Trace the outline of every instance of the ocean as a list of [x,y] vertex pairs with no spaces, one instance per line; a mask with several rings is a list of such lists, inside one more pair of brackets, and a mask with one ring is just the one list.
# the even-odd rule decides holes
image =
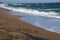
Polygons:
[[13,15],[22,16],[24,17],[18,18],[33,25],[46,29],[46,30],[58,33],[60,33],[60,3],[1,3],[0,5],[0,9],[1,8],[7,9],[12,11],[8,12]]

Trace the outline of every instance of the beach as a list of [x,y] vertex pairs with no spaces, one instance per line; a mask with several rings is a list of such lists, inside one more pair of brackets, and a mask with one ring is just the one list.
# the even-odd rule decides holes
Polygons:
[[[36,26],[35,26],[31,24],[26,22],[19,19],[19,16],[12,15],[7,13],[6,11],[7,11],[2,9],[0,10],[0,35],[1,35],[0,38],[2,40],[4,39],[4,40],[60,40],[60,34],[54,32],[52,32]],[[3,36],[3,34],[4,34],[5,36]],[[6,37],[6,38],[3,38],[3,37]],[[2,33],[4,33],[2,34]],[[10,36],[8,37],[8,36]],[[21,17],[22,17],[22,16]],[[2,35],[1,34],[2,34]],[[9,39],[8,39],[9,38]]]

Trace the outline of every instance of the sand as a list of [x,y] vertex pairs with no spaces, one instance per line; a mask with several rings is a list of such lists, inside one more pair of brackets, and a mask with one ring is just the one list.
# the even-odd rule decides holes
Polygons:
[[[27,23],[19,19],[19,17],[18,16],[16,16],[9,14],[5,10],[2,10],[2,9],[0,10],[0,31],[3,31],[5,33],[5,32],[8,32],[8,34],[14,36],[14,37],[10,37],[13,38],[13,39],[11,39],[11,40],[60,40],[60,34],[57,33],[54,33],[55,32],[48,31],[44,29],[33,25],[34,25]],[[3,40],[3,37],[6,37],[2,35],[3,36],[2,39],[0,38],[1,40]],[[7,39],[7,40],[10,40],[10,39]],[[18,35],[16,36],[16,34]],[[16,38],[14,39],[14,38]],[[1,32],[0,32],[1,33]],[[6,35],[6,34],[5,34]],[[1,36],[0,37],[1,37]],[[5,40],[5,39],[4,39]]]

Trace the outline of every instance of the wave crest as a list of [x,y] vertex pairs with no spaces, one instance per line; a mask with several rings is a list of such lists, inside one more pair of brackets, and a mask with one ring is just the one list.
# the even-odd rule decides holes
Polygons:
[[[31,9],[27,9],[22,7],[19,8],[9,7],[4,4],[0,4],[0,7],[3,8],[10,10],[17,12],[23,12],[31,15],[35,15],[42,16],[51,17],[60,18],[60,16],[56,16],[59,15],[55,12],[50,11],[48,12],[40,11]],[[16,5],[16,4],[15,3],[15,5]]]

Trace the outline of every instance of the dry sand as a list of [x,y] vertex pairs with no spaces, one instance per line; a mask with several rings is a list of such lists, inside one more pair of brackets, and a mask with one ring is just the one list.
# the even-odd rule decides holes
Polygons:
[[[57,33],[51,32],[44,29],[42,28],[40,28],[28,23],[26,23],[27,22],[21,21],[21,20],[20,21],[18,16],[11,15],[6,12],[2,10],[0,10],[0,35],[2,30],[4,33],[8,32],[9,35],[12,35],[13,37],[11,37],[11,39],[8,39],[6,38],[6,39],[4,39],[4,40],[60,40],[60,34],[57,34]],[[3,40],[3,37],[6,37],[7,35],[5,34],[6,36],[3,36],[3,33],[2,36],[0,36],[0,39]],[[16,34],[19,34],[16,36]],[[3,37],[2,36],[3,36]],[[2,39],[1,38],[2,38]]]

